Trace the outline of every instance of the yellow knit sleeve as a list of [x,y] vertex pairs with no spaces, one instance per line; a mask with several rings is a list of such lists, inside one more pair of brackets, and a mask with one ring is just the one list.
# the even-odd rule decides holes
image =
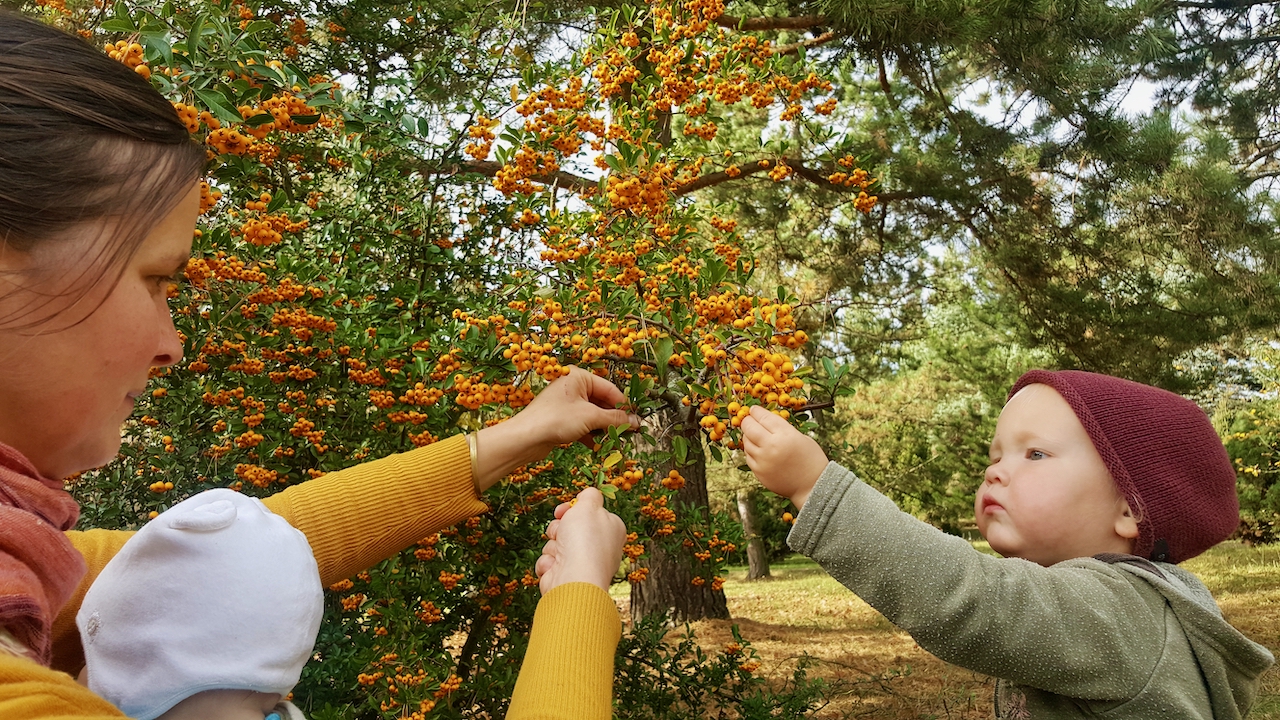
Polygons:
[[559,586],[542,598],[537,607],[529,644],[513,694],[507,720],[607,720],[611,717],[614,656],[621,633],[621,624],[614,601],[600,587],[580,582]]
[[[426,536],[488,509],[475,493],[466,436],[458,435],[425,447],[344,469],[287,489],[263,500],[265,505],[307,535],[325,585],[340,581],[397,553]],[[85,664],[75,618],[89,586],[107,563],[134,533],[129,531],[91,530],[67,532],[68,538],[84,557],[88,570],[72,598],[61,608],[53,626],[53,667],[74,675]]]
[[460,434],[431,445],[356,466],[297,485],[264,500],[264,504],[306,535],[317,561],[323,583],[327,586],[365,569],[401,551],[423,537],[488,509],[476,495],[466,437]]
[[73,675],[77,674],[84,664],[83,652],[75,619],[87,590],[105,566],[135,532],[128,531],[94,529],[86,531],[70,531],[66,534],[71,543],[84,557],[87,571],[73,594],[60,610],[52,626],[52,650],[51,667]]
[[44,667],[31,660],[0,652],[0,718],[7,720],[118,720],[125,717],[123,713],[105,700],[79,684],[68,674]]

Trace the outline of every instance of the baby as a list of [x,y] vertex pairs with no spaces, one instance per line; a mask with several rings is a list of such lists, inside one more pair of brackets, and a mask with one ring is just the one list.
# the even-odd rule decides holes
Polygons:
[[323,612],[322,588],[317,565],[305,536],[255,499],[227,489],[214,489],[194,496],[167,510],[138,531],[109,562],[87,592],[77,618],[87,665],[81,677],[89,688],[137,720],[302,720],[300,711],[284,699],[296,683],[313,647]]
[[1031,371],[1014,383],[990,447],[990,463],[975,500],[978,529],[1003,559],[988,556],[897,509],[892,502],[827,458],[817,443],[765,409],[756,406],[742,424],[747,462],[765,488],[790,498],[801,510],[787,543],[819,562],[827,571],[941,659],[996,677],[996,718],[1241,718],[1256,697],[1260,674],[1275,661],[1269,651],[1244,637],[1224,620],[1211,594],[1193,574],[1177,566],[1231,536],[1239,521],[1233,468],[1207,417],[1194,403],[1164,390],[1108,376],[1076,371]]

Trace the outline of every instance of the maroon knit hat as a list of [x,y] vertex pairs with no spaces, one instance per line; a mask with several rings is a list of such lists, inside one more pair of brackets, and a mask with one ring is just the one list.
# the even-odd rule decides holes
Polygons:
[[1020,377],[1010,390],[1009,397],[1030,384],[1046,384],[1055,390],[1066,400],[1085,429],[1120,491],[1140,520],[1133,554],[1153,560],[1178,563],[1196,556],[1235,533],[1239,520],[1235,473],[1224,447],[1205,413],[1193,402],[1168,391],[1124,379],[1087,372],[1033,370]]

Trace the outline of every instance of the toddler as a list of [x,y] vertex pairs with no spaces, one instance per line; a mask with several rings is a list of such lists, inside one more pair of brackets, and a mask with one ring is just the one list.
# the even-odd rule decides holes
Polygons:
[[817,560],[833,576],[914,637],[921,646],[948,662],[996,677],[996,718],[1243,718],[1255,699],[1260,675],[1274,662],[1272,654],[1227,624],[1205,585],[1178,565],[1230,536],[1239,522],[1234,470],[1206,415],[1193,403],[1170,392],[1122,379],[1078,371],[1031,371],[1016,381],[998,421],[985,478],[976,495],[975,510],[979,530],[1003,559],[989,556],[897,509],[892,502],[825,457],[817,443],[763,408],[755,407],[741,425],[748,464],[765,487],[792,500],[801,510],[788,539],[789,546]]

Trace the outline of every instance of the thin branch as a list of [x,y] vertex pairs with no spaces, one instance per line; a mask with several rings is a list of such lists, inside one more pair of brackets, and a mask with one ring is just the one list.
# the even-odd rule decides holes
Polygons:
[[802,48],[809,49],[807,48],[823,45],[838,37],[837,33],[833,31],[827,31],[813,38],[778,48],[774,54],[780,56],[795,54]]
[[746,31],[792,29],[806,29],[828,24],[828,20],[825,16],[819,15],[788,17],[766,17],[742,18],[722,13],[715,21],[717,25],[726,28]]
[[724,171],[712,173],[700,176],[694,180],[681,186],[673,191],[674,196],[679,197],[703,188],[717,185],[739,177],[750,175],[767,170],[771,163],[767,160],[761,160],[738,166],[740,172],[736,175],[731,175]]
[[1195,2],[1187,0],[1181,0],[1173,3],[1174,7],[1186,9],[1202,9],[1227,11],[1232,10],[1240,10],[1261,5],[1271,5],[1275,0],[1219,0],[1215,2]]
[[1280,35],[1268,35],[1264,36],[1230,39],[1224,39],[1185,48],[1180,52],[1186,53],[1204,50],[1208,50],[1236,46],[1251,46],[1276,43],[1280,41]]
[[[461,163],[443,164],[432,164],[424,162],[415,163],[412,168],[427,175],[449,175],[461,173],[475,173],[491,177],[495,177],[503,165],[494,161],[466,161]],[[595,191],[598,187],[597,181],[563,171],[550,175],[542,174],[530,176],[526,179],[547,185],[555,185],[581,193]]]

